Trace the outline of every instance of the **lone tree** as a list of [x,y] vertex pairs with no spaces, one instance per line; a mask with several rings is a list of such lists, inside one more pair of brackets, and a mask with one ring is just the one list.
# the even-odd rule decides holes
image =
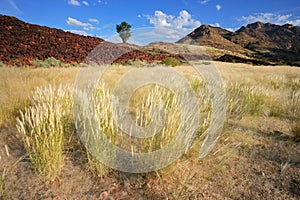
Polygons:
[[119,35],[121,38],[124,44],[125,43],[126,43],[129,38],[131,35],[130,28],[131,30],[131,25],[124,21],[121,24],[117,25],[116,26],[116,30]]

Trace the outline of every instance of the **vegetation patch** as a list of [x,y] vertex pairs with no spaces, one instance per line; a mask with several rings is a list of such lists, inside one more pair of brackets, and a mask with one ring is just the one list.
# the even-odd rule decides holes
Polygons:
[[49,86],[45,88],[38,88],[33,94],[31,100],[32,103],[30,107],[26,108],[24,112],[21,112],[21,116],[17,120],[17,127],[19,132],[22,136],[24,144],[32,164],[37,173],[50,180],[54,180],[60,172],[63,164],[64,134],[65,136],[66,127],[70,125],[65,119],[71,115],[72,101],[70,87],[62,87],[57,88]]
[[43,61],[43,60],[36,59],[33,61],[33,65],[36,67],[57,67],[61,66],[61,64],[60,60],[57,60],[57,59],[53,57],[51,57],[47,58],[47,59]]
[[174,66],[178,66],[182,64],[183,63],[179,62],[181,61],[173,57],[169,57],[165,58],[163,61],[162,59],[162,64],[169,66],[176,67]]

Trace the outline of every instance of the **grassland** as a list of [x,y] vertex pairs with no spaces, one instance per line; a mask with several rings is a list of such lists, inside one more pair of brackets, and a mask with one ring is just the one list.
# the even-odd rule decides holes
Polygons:
[[[203,159],[199,160],[198,151],[202,141],[196,140],[191,149],[176,162],[164,169],[149,173],[139,174],[130,174],[109,169],[101,164],[90,155],[78,139],[75,133],[74,123],[67,112],[71,108],[65,105],[70,93],[62,91],[71,91],[79,68],[16,68],[0,67],[0,74],[0,150],[0,196],[4,199],[161,199],[297,199],[300,195],[300,146],[299,142],[300,106],[300,68],[283,66],[254,66],[243,64],[235,64],[216,62],[210,62],[217,67],[226,84],[227,96],[227,119],[221,136],[216,146],[211,154]],[[101,110],[110,109],[105,100],[106,90],[100,88],[96,96],[102,101],[96,114],[102,119],[107,136],[111,136],[113,142],[117,129],[113,129],[110,115],[101,115]],[[195,91],[200,91],[198,95],[205,94],[203,80],[193,80],[195,72],[191,66],[178,66],[173,68],[189,79]],[[102,77],[110,89],[124,73],[130,70],[133,66],[114,66]],[[36,125],[37,129],[26,127],[21,128],[20,124],[35,124],[35,120],[28,122],[36,116],[43,116],[47,119],[49,113],[56,113],[57,119],[53,124],[47,120]],[[142,144],[151,151],[169,140],[164,138],[157,138]],[[171,137],[178,121],[172,119],[169,123]],[[176,111],[171,110],[176,107],[176,103],[170,103],[170,116],[176,116]],[[202,132],[206,130],[208,121],[204,118],[201,123]],[[147,123],[147,115],[136,121],[140,124]],[[160,101],[155,90],[150,99]],[[43,137],[43,133],[50,129],[54,131],[47,137]],[[209,104],[201,109],[209,116]],[[132,103],[139,108],[142,104],[138,101]],[[143,99],[141,94],[137,94],[138,99]],[[43,109],[39,115],[33,114]],[[136,111],[135,116],[142,115]],[[50,138],[51,134],[58,137]],[[20,110],[24,114],[23,119]],[[37,89],[42,86],[48,87]]]

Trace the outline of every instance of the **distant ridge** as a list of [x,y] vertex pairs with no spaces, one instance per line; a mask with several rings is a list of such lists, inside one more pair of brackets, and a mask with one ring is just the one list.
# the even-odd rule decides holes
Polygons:
[[218,27],[214,27],[207,25],[203,25],[197,28],[192,32],[178,41],[176,43],[193,44],[204,46],[209,46],[218,49],[228,50],[233,52],[237,52],[249,57],[256,59],[261,59],[278,64],[292,64],[300,62],[300,27],[289,24],[282,25],[282,26],[269,23],[256,22],[242,27],[234,32],[229,31]]

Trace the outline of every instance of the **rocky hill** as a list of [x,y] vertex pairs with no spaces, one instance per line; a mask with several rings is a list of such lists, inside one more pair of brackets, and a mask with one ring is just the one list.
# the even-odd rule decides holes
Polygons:
[[181,61],[185,59],[179,56],[179,55],[154,48],[142,47],[135,45],[125,44],[114,44],[97,37],[84,36],[75,34],[58,29],[26,23],[14,17],[0,15],[0,61],[5,64],[21,66],[24,65],[31,65],[35,59],[44,60],[50,57],[53,57],[65,63],[75,62],[80,63],[84,61],[90,61],[102,64],[110,64],[115,63],[126,64],[136,60],[148,63],[159,62],[168,57],[172,57]]
[[209,46],[214,47],[220,49],[231,50],[235,49],[237,51],[245,52],[245,49],[242,47],[225,38],[224,35],[230,34],[231,32],[224,29],[218,27],[214,27],[207,25],[202,25],[189,34],[185,37],[179,40],[177,43],[192,44],[198,44],[202,46]]
[[[227,50],[233,52],[240,53],[252,59],[262,61],[279,64],[277,63],[292,64],[300,61],[300,27],[289,24],[286,24],[282,26],[268,23],[265,24],[260,22],[256,22],[242,27],[238,30],[234,32],[231,32],[222,28],[203,25],[199,27],[185,37],[179,40],[177,43],[192,44],[197,44],[199,45],[213,47],[217,49]],[[227,55],[223,55],[223,57]]]
[[57,29],[48,27],[30,24],[21,21],[14,17],[0,15],[0,60],[6,64],[30,64],[35,59],[39,59],[43,60],[49,57],[53,57],[67,63],[72,62],[81,62],[87,55],[90,51],[103,41],[103,39],[95,37],[83,36]]

